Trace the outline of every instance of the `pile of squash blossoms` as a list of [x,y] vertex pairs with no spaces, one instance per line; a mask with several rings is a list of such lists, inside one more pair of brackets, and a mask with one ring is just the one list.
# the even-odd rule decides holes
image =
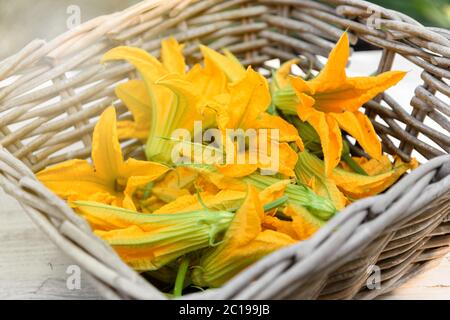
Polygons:
[[[371,122],[360,109],[364,104],[401,80],[405,72],[392,71],[371,77],[347,77],[345,70],[349,55],[349,37],[345,32],[330,54],[327,64],[318,75],[305,77],[291,75],[291,68],[298,60],[288,61],[275,71],[269,81],[251,67],[245,68],[231,52],[224,50],[223,54],[204,46],[199,46],[204,61],[189,68],[182,53],[183,47],[172,37],[161,42],[160,60],[141,49],[123,46],[112,49],[104,55],[102,62],[125,60],[134,65],[141,77],[116,85],[115,94],[129,110],[130,116],[117,119],[116,110],[112,105],[103,111],[95,127],[92,137],[91,160],[73,159],[45,169],[36,175],[43,184],[62,198],[90,223],[96,235],[111,245],[126,263],[174,295],[180,295],[184,289],[218,287],[252,263],[271,252],[307,239],[339,211],[356,200],[383,192],[409,170],[417,167],[417,162],[406,163],[383,154],[380,141]],[[124,159],[120,143],[130,139],[140,140],[145,157]],[[352,137],[366,154],[362,157],[352,157],[346,137]],[[188,135],[183,139],[174,137],[173,132],[180,130]],[[257,142],[252,144],[245,132],[252,132]],[[275,136],[266,134],[271,130],[277,132]],[[231,129],[238,137],[229,135]]]

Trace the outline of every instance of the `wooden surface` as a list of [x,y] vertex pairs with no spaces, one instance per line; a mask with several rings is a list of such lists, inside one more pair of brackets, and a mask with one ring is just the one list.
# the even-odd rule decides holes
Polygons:
[[[66,283],[69,276],[66,272],[68,267],[75,264],[56,248],[36,226],[30,220],[17,202],[3,193],[0,188],[0,299],[101,299],[81,270],[81,289],[69,290]],[[439,266],[413,279],[398,289],[380,298],[385,299],[450,299],[450,255],[443,259]],[[410,71],[403,84],[402,90],[392,91],[392,95],[396,96],[403,105],[408,105],[419,78],[419,70],[403,59],[398,59],[396,63],[397,69]],[[370,66],[366,61],[375,57],[379,52],[371,52],[369,53],[358,53],[352,59],[351,74],[369,74],[373,72],[374,66]]]
[[8,196],[0,188],[0,299],[96,299],[100,298],[95,290],[89,283],[81,270],[81,290],[68,290],[66,283],[69,276],[66,271],[69,266],[74,265],[73,261],[66,257],[34,224],[28,217],[16,200]]

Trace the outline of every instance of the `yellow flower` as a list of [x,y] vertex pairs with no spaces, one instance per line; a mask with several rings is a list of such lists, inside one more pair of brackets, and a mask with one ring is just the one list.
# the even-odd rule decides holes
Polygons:
[[[273,163],[273,161],[277,161],[271,158],[272,154],[272,149],[271,142],[270,139],[267,143],[267,155],[258,152],[261,145],[259,142],[255,152],[247,151],[243,154],[245,160],[243,164],[237,163],[239,150],[238,152],[236,145],[235,158],[235,163],[229,163],[221,165],[216,165],[219,172],[229,177],[238,178],[246,177],[257,171],[258,169],[265,170],[271,175],[278,173],[288,177],[293,177],[295,174],[293,170],[297,161],[297,153],[286,143],[280,143],[274,142],[274,147],[278,149],[278,164]],[[276,172],[274,172],[274,165],[278,166]],[[257,158],[257,162],[253,160]]]
[[203,191],[217,192],[221,190],[230,190],[241,191],[246,192],[247,188],[247,183],[239,179],[234,178],[223,174],[218,171],[216,167],[207,165],[196,166],[195,169],[199,174],[196,184],[199,188]]
[[323,163],[321,160],[305,150],[299,154],[299,158],[295,170],[298,181],[308,186],[318,195],[331,200],[337,210],[342,210],[348,203],[347,199],[337,186],[334,180],[328,175],[326,175]]
[[245,197],[245,192],[232,190],[222,190],[215,194],[211,194],[210,192],[203,192],[196,194],[182,196],[160,208],[153,213],[164,214],[169,213],[171,214],[199,210],[207,208],[211,210],[216,210],[233,211],[241,205],[243,200]]
[[297,64],[301,60],[297,59],[292,59],[282,64],[279,69],[278,68],[274,74],[273,73],[272,83],[273,83],[275,87],[274,89],[281,89],[290,86],[290,79],[291,69],[293,65]]
[[125,139],[136,138],[144,141],[147,139],[151,121],[151,101],[144,82],[140,80],[131,80],[125,83],[120,84],[116,87],[115,92],[117,97],[122,100],[131,113],[135,121],[126,120],[117,122],[118,139]]
[[194,185],[198,175],[195,171],[185,167],[177,167],[176,169],[169,172],[161,179],[155,183],[151,190],[152,194],[157,197],[165,203],[169,203],[183,196],[189,195],[195,191],[195,185]]
[[[246,130],[253,129],[257,132],[262,129],[274,130],[278,130],[279,137],[279,141],[273,141],[275,146],[279,151],[279,162],[277,165],[279,172],[287,176],[294,176],[293,170],[296,160],[296,153],[289,146],[287,142],[296,142],[298,147],[302,149],[303,145],[296,128],[280,117],[268,114],[266,111],[271,101],[271,97],[266,79],[261,75],[249,67],[240,77],[237,81],[229,85],[229,91],[228,95],[221,95],[221,101],[216,100],[212,105],[217,114],[217,122],[218,128],[222,131],[225,143],[234,143],[232,137],[227,136],[227,130],[232,129],[239,129]],[[245,164],[228,163],[219,167],[222,173],[235,177],[240,177],[248,175],[260,168],[262,169],[269,168],[274,165],[270,162],[271,149],[267,153],[268,158],[261,159],[256,163],[250,163],[248,159]],[[259,157],[265,153],[258,152],[262,145],[262,143],[266,143],[268,150],[272,144],[269,130],[267,138],[267,141],[258,141],[258,146],[257,150]],[[254,155],[249,151],[244,154],[247,159]],[[238,151],[236,146],[236,155],[243,150]]]
[[[204,75],[198,76],[210,87],[217,88],[214,90],[207,90],[207,99],[210,108],[214,109],[217,113],[217,125],[223,132],[227,129],[276,129],[280,130],[280,142],[288,142],[295,141],[302,150],[303,145],[296,129],[290,124],[280,117],[269,114],[265,112],[269,106],[271,98],[266,79],[250,67],[246,71],[244,68],[233,54],[227,50],[224,50],[225,56],[205,46],[200,46],[204,57],[205,70],[212,70],[204,73],[213,75],[208,77]],[[225,74],[231,83],[227,83],[223,77]],[[210,83],[212,78],[221,80]],[[195,67],[189,73],[196,74]],[[197,79],[197,86],[202,82]]]
[[[117,86],[115,92],[118,98],[122,100],[133,116],[134,121],[118,121],[118,131],[119,139],[136,138],[144,140],[148,138],[151,123],[153,108],[157,109],[165,105],[170,105],[173,98],[172,93],[161,87],[151,86],[151,95],[145,81],[140,80],[131,80]],[[154,67],[158,71],[153,73],[147,72],[147,80],[152,83],[169,74],[174,73],[184,75],[186,67],[182,53],[183,46],[179,44],[174,38],[169,38],[162,41],[161,46],[161,55],[162,63],[160,63],[154,58],[150,58],[149,55],[135,48],[119,47],[110,51],[103,57],[102,61],[115,60],[122,56],[129,57],[134,64],[145,65],[140,71],[144,72],[148,68]]]
[[184,75],[186,71],[186,66],[185,59],[182,52],[185,45],[180,45],[175,38],[169,36],[169,38],[161,41],[161,60],[164,66],[168,72],[172,73],[176,73],[182,75]]
[[262,221],[262,230],[270,230],[285,234],[293,239],[298,241],[300,240],[294,228],[292,221],[281,220],[275,216],[267,215],[265,215]]
[[310,81],[306,81],[299,77],[291,77],[291,84],[297,95],[298,99],[297,113],[301,120],[309,122],[319,134],[323,150],[327,175],[330,174],[340,161],[342,149],[342,140],[340,128],[355,138],[366,152],[375,159],[379,159],[382,153],[381,144],[369,119],[357,109],[383,91],[396,84],[405,76],[405,72],[395,71],[387,72],[374,77],[360,77],[350,78],[346,76],[345,69],[349,55],[349,42],[347,33],[345,32],[331,53],[327,64],[317,77]]
[[[203,191],[181,196],[171,202],[168,203],[154,212],[155,213],[178,213],[199,210],[207,208],[213,210],[236,211],[242,204],[246,197],[246,185],[243,191],[239,185],[236,191],[236,184],[230,184],[228,185],[222,185],[221,188],[216,187],[214,191]],[[291,181],[287,180],[280,180],[280,181],[262,190],[259,195],[262,205],[265,205],[283,197],[286,186]],[[199,175],[200,180],[205,173]],[[246,182],[239,182],[244,186]],[[213,176],[212,171],[208,176]],[[198,186],[198,180],[195,181],[196,185]]]
[[407,170],[416,168],[418,163],[414,160],[409,163],[403,163],[399,158],[394,165],[390,164],[388,169],[386,163],[387,157],[382,157],[383,160],[372,160],[371,165],[376,161],[382,166],[383,170],[368,170],[373,175],[362,175],[339,168],[333,169],[332,174],[327,176],[325,172],[325,166],[322,160],[311,154],[306,151],[299,153],[299,160],[296,169],[298,179],[304,183],[310,182],[312,188],[318,194],[331,199],[338,209],[342,209],[348,202],[345,197],[354,200],[375,195],[384,191],[397,181]]
[[294,204],[290,204],[284,209],[284,214],[292,219],[292,228],[296,235],[295,239],[301,240],[305,240],[311,237],[323,224],[317,219],[311,219],[313,217],[305,207],[299,206]]
[[[203,178],[207,177],[212,178],[215,173],[213,172],[207,174],[203,172],[199,174],[195,181],[196,187],[200,189],[206,186],[206,190],[201,191],[199,190],[192,194],[183,195],[177,198],[158,209],[153,213],[178,213],[199,210],[207,208],[213,210],[235,211],[241,206],[247,195],[245,182],[238,180],[240,185],[236,187],[236,183],[224,184],[220,185],[220,189],[216,184],[212,189],[210,185],[206,185]],[[262,190],[258,195],[263,206],[282,197],[284,193],[286,185],[291,182],[288,180],[282,180]]]
[[[325,196],[318,195],[304,183],[294,184],[290,183],[286,185],[285,194],[288,196],[290,205],[294,205],[298,207],[304,207],[308,209],[304,213],[308,215],[307,219],[312,221],[317,225],[322,225],[336,213],[336,209],[332,202]],[[260,190],[263,190],[271,186],[278,184],[280,180],[273,177],[260,175],[256,174],[252,174],[242,179]]]
[[[153,95],[151,96],[145,82],[141,80],[131,80],[117,86],[115,92],[118,98],[122,100],[133,116],[134,121],[118,121],[118,131],[119,139],[137,138],[143,140],[148,138],[151,122],[152,110],[152,106],[157,109],[160,105],[170,105],[173,98],[170,92],[160,87],[151,87]],[[152,63],[156,66],[159,72],[153,75],[151,82],[155,81],[161,77],[171,73],[184,75],[186,70],[186,66],[182,52],[183,46],[179,44],[173,37],[161,41],[161,55],[162,65],[150,58],[145,54],[129,48],[123,47],[115,54],[110,52],[103,58],[103,62],[109,59],[118,59],[118,56],[129,56],[141,54],[141,64]],[[139,60],[132,60],[139,64]]]
[[222,130],[239,128],[244,129],[252,128],[253,125],[258,116],[264,112],[270,104],[271,98],[266,79],[261,75],[250,67],[244,72],[244,73],[240,80],[229,85],[229,94],[228,101],[223,105],[217,106],[218,118],[218,127]]
[[215,248],[208,249],[206,253],[200,257],[199,265],[193,268],[192,275],[192,280],[193,284],[204,287],[219,287],[228,280],[243,269],[260,258],[278,249],[289,245],[295,243],[294,239],[285,234],[271,230],[262,230],[262,220],[264,216],[263,208],[258,197],[258,193],[254,187],[250,187],[245,201],[241,207],[236,213],[228,229],[225,234],[223,241]]
[[226,96],[221,96],[222,101],[215,104],[217,114],[217,120],[218,128],[224,131],[227,129],[278,129],[280,132],[280,142],[296,142],[300,149],[304,147],[295,127],[290,124],[280,117],[266,113],[266,111],[271,101],[271,97],[266,79],[250,67],[240,76],[240,80],[229,85],[229,94]]
[[229,51],[225,51],[226,55],[223,55],[214,50],[202,45],[200,48],[202,53],[204,57],[209,59],[212,62],[218,67],[221,68],[231,82],[238,82],[241,78],[245,76],[245,69],[235,57]]
[[[121,138],[142,138],[147,130],[147,144],[145,150],[148,159],[171,163],[171,151],[174,142],[170,140],[170,135],[177,129],[187,129],[192,133],[195,120],[203,120],[206,129],[215,125],[215,114],[208,106],[214,97],[227,92],[227,79],[224,72],[206,55],[203,67],[197,64],[187,73],[181,46],[173,37],[162,41],[161,56],[162,63],[142,49],[121,46],[112,49],[103,56],[102,62],[114,60],[126,60],[135,66],[144,82],[131,81],[131,84],[120,85],[117,93],[133,114],[134,123],[127,123],[121,122],[119,125]],[[124,90],[132,86],[138,87],[139,91],[134,92]],[[148,99],[148,103],[141,103],[136,107],[136,101],[145,102],[144,99]],[[147,98],[142,91],[146,88]],[[128,129],[123,128],[129,125]]]
[[[299,205],[295,204],[295,201],[290,200],[288,194],[286,194],[289,200],[283,209],[279,208],[272,210],[266,211],[262,223],[263,229],[268,229],[283,233],[298,241],[307,239],[308,238],[317,231],[324,222],[315,217],[305,208]],[[287,189],[290,184],[289,180],[283,180],[271,185],[259,193],[259,198],[264,206],[277,199],[282,198],[285,194]],[[282,212],[286,219],[283,220],[275,215],[278,211]]]
[[[281,180],[272,184],[260,191],[259,195],[259,199],[262,205],[264,206],[274,201],[283,197],[285,193],[287,185],[289,185],[291,181],[287,180]],[[271,214],[275,211],[271,210]]]
[[[415,159],[408,163],[404,163],[400,158],[396,157],[394,164],[390,163],[387,156],[383,156],[380,161],[375,159],[370,160],[366,165],[362,165],[362,168],[365,169],[369,176],[364,176],[338,168],[333,170],[332,177],[338,186],[346,196],[353,200],[359,199],[375,195],[384,191],[392,185],[406,172],[411,169],[414,169],[419,165]],[[390,164],[388,168],[386,164],[387,160]],[[379,167],[373,165],[378,162]]]
[[213,166],[204,165],[192,166],[198,171],[199,175],[196,184],[204,190],[224,190],[247,191],[247,184],[257,188],[261,192],[260,197],[262,203],[266,204],[282,193],[288,196],[289,204],[299,207],[304,207],[308,210],[301,212],[307,215],[306,219],[319,226],[323,224],[336,213],[336,209],[333,204],[328,198],[319,196],[304,184],[293,184],[291,180],[283,180],[269,176],[265,176],[255,173],[249,175],[241,179],[233,178],[223,174]]
[[298,63],[300,59],[292,59],[282,64],[277,70],[272,72],[272,76],[271,80],[270,87],[272,98],[271,113],[275,113],[278,111],[274,108],[277,108],[282,111],[285,116],[297,115],[296,110],[299,101],[295,92],[290,84],[290,78],[291,70],[293,65]]
[[[144,81],[133,80],[118,87],[116,93],[129,108],[135,121],[119,121],[119,130],[120,138],[145,138],[147,132],[146,154],[148,159],[171,164],[171,151],[175,143],[170,136],[176,129],[187,129],[192,133],[195,120],[204,120],[204,129],[217,126],[224,132],[228,129],[278,129],[280,136],[279,142],[274,142],[280,150],[279,172],[293,177],[293,167],[296,161],[296,154],[286,143],[294,140],[302,150],[303,145],[295,127],[279,117],[265,113],[271,99],[266,79],[250,68],[246,71],[231,53],[227,52],[225,56],[205,47],[201,47],[204,57],[204,68],[197,64],[187,73],[181,46],[174,38],[162,41],[161,62],[139,48],[118,47],[105,54],[102,61],[124,59],[135,65]],[[224,172],[235,172],[236,167],[242,176],[261,168],[273,167],[269,159],[262,159],[258,164],[234,165],[227,165],[223,167]],[[229,83],[226,74],[233,79],[234,83]]]
[[214,245],[220,234],[226,230],[230,224],[234,214],[224,211],[214,211],[202,210],[176,214],[144,214],[134,211],[105,205],[100,203],[84,201],[75,201],[73,204],[78,212],[89,221],[95,230],[95,234],[111,245],[125,262],[138,271],[156,270],[179,257],[187,253],[209,247]]
[[260,114],[257,118],[252,124],[253,128],[258,129],[274,129],[279,130],[279,142],[295,142],[297,146],[300,150],[304,149],[303,141],[302,141],[296,128],[291,124],[282,118],[278,116],[269,114],[265,112]]
[[214,104],[215,99],[224,94],[228,93],[228,80],[223,70],[216,65],[210,58],[209,56],[204,56],[204,67],[197,63],[192,67],[186,75],[187,80],[193,83],[200,93],[200,98],[199,107],[203,116],[203,122],[204,120],[203,128],[216,127],[216,115],[214,111],[210,106]]
[[[380,159],[368,159],[364,157],[352,157],[353,161],[358,165],[370,176],[372,176],[385,173],[391,170],[393,166],[391,161],[387,155],[383,155]],[[350,172],[354,172],[348,164],[344,162],[341,162],[340,165],[342,168]],[[415,168],[418,164],[414,158],[411,162],[412,168]]]
[[[224,72],[211,58],[211,54],[205,54],[206,52],[204,48],[201,49],[204,54],[203,66],[196,64],[186,73],[187,69],[182,51],[185,45],[180,44],[172,37],[162,41],[161,48],[161,57],[162,63],[168,72],[183,75],[185,80],[193,84],[199,95],[201,111],[207,123],[204,127],[208,127],[216,123],[212,118],[213,114],[212,111],[206,108],[210,100],[219,95],[227,92],[227,87],[228,81]],[[214,51],[209,48],[209,52]]]
[[67,161],[43,170],[37,174],[38,179],[50,189],[62,198],[80,199],[84,200],[93,199],[103,199],[107,202],[120,206],[124,204],[128,207],[134,209],[130,191],[131,186],[130,181],[134,182],[138,179],[147,183],[156,179],[166,172],[169,168],[161,164],[152,162],[135,160],[131,158],[124,161],[118,139],[116,125],[116,115],[114,107],[109,107],[102,114],[94,130],[92,142],[92,166],[88,161],[78,159]]
[[265,215],[263,222],[263,228],[276,231],[287,235],[297,241],[307,240],[309,238],[323,225],[314,220],[309,219],[311,216],[306,208],[294,205],[287,205],[282,211],[284,217],[284,221],[276,216]]
[[175,129],[179,129],[183,128],[192,131],[195,120],[201,120],[201,115],[198,109],[199,94],[193,84],[184,79],[184,75],[169,72],[165,65],[143,50],[138,48],[124,47],[116,47],[105,54],[102,59],[102,62],[113,60],[126,60],[135,66],[145,83],[150,100],[151,109],[149,134],[145,150],[148,159],[167,163],[171,163],[171,142],[167,140]]

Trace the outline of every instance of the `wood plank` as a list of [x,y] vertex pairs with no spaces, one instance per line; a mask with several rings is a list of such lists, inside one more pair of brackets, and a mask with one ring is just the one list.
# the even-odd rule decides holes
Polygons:
[[0,299],[97,299],[102,298],[89,283],[81,270],[81,288],[73,290],[67,288],[66,282],[70,274],[66,274],[67,267],[76,264],[60,251],[33,223],[28,217],[15,199],[8,196],[0,188],[0,202],[1,206],[0,217]]
[[418,299],[423,300],[450,300],[450,254],[443,258],[439,265],[423,273],[412,279],[399,288],[386,295],[380,297],[380,299],[389,300],[414,300]]

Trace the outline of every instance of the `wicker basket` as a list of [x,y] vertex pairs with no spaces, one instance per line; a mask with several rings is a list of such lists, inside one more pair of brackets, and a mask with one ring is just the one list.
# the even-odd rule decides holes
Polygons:
[[[326,299],[373,298],[393,289],[450,251],[450,156],[446,155],[450,149],[450,86],[450,31],[423,27],[407,16],[375,6],[368,2],[356,0],[263,0],[259,1],[237,0],[147,0],[122,12],[96,18],[48,42],[35,40],[17,54],[0,63],[0,174],[0,180],[4,190],[19,201],[27,213],[58,247],[77,262],[89,275],[102,294],[108,298],[165,299],[164,295],[121,261],[111,248],[93,235],[89,226],[65,204],[36,180],[33,173],[53,164],[74,158],[87,158],[90,153],[90,137],[98,115],[113,102],[120,117],[128,117],[126,108],[114,97],[114,86],[119,81],[136,76],[134,68],[126,63],[99,64],[100,56],[109,49],[120,44],[141,47],[157,56],[161,38],[171,35],[188,44],[184,50],[191,64],[200,58],[197,44],[203,42],[216,49],[226,46],[246,64],[267,69],[265,62],[274,58],[285,60],[301,55],[301,67],[319,69],[323,66],[316,56],[326,56],[344,29],[349,29],[352,45],[360,38],[384,50],[377,71],[382,72],[391,68],[395,55],[401,55],[421,68],[423,84],[416,89],[410,106],[401,106],[385,93],[364,106],[383,142],[385,151],[408,161],[413,151],[430,160],[400,181],[386,193],[356,202],[338,214],[309,240],[276,252],[243,271],[221,288],[188,295],[183,298],[245,299],[320,298]],[[374,266],[379,267],[381,283],[377,290],[369,290],[367,284]],[[123,145],[124,153],[136,157],[143,152],[136,141],[129,141]],[[376,23],[380,28],[372,28],[370,22]]]

